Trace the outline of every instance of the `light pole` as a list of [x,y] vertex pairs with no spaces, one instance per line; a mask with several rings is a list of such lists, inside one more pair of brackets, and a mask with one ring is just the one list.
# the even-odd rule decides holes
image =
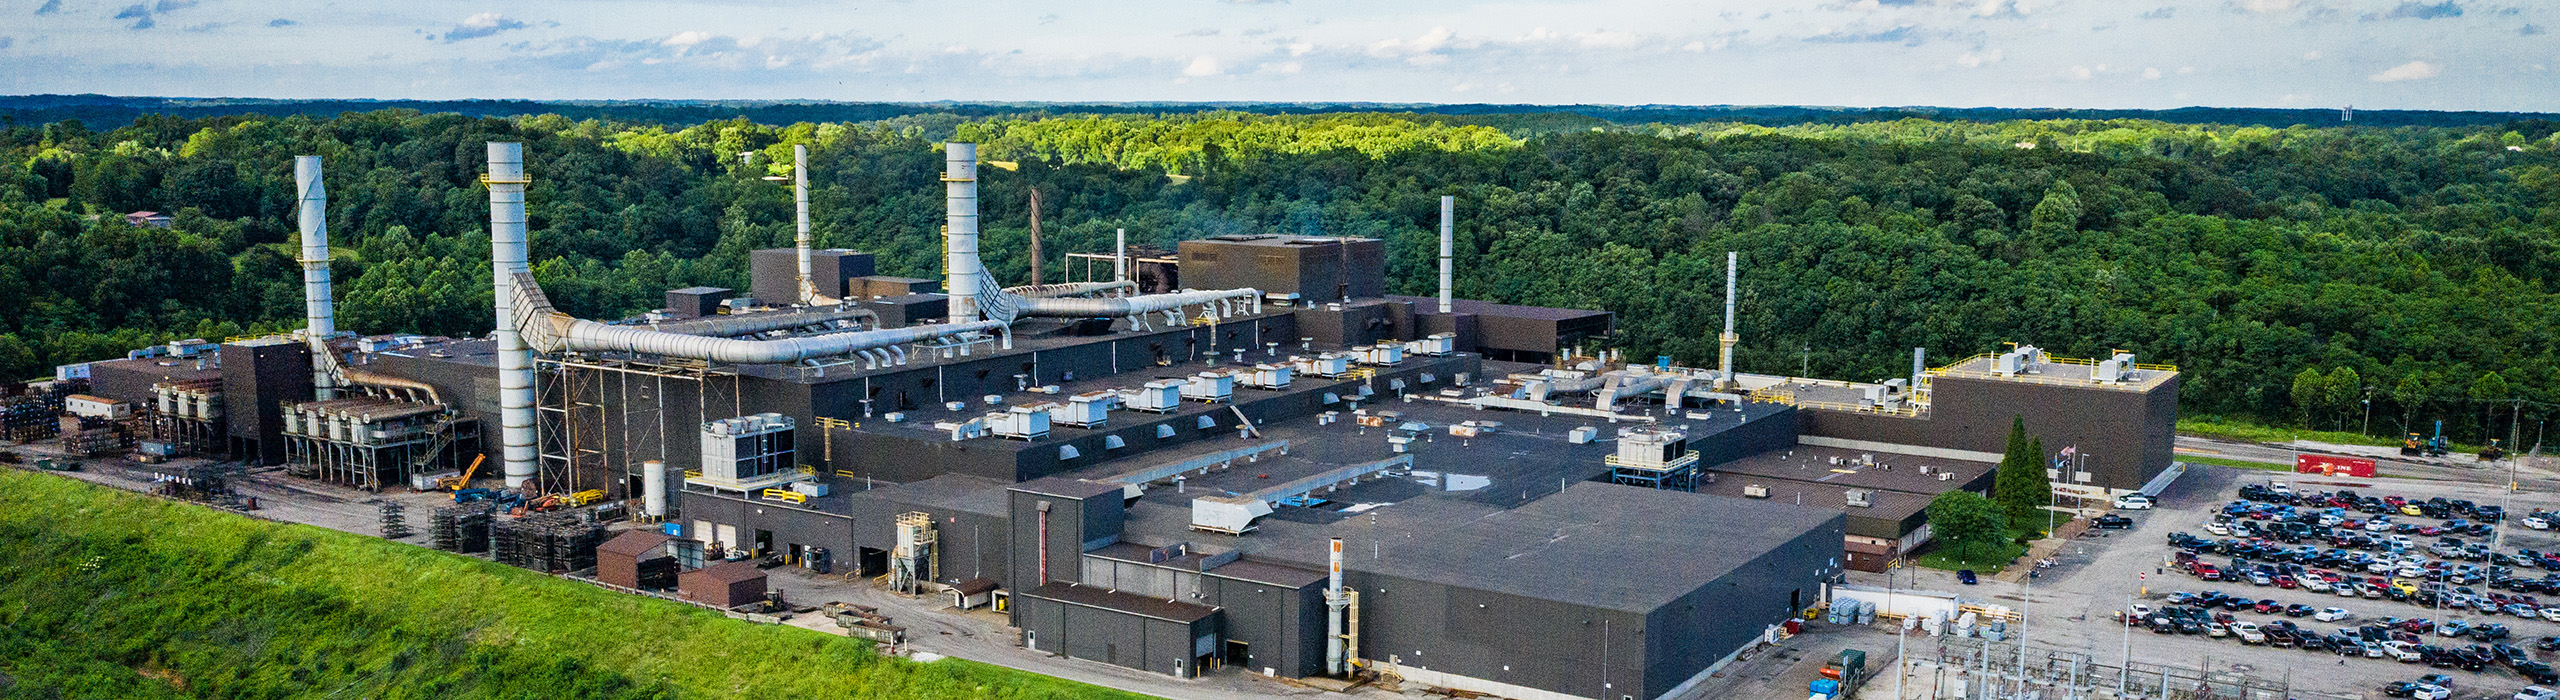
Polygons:
[[2359,434],[2369,435],[2371,406],[2372,402],[2370,397],[2371,393],[2370,388],[2367,389],[2366,396],[2361,402],[2364,408],[2363,424]]

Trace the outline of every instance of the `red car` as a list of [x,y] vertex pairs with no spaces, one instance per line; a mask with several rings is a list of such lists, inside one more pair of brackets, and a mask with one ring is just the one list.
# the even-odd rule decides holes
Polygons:
[[2298,584],[2297,580],[2291,575],[2281,575],[2274,578],[2274,584],[2280,588],[2287,589],[2292,589],[2297,588]]

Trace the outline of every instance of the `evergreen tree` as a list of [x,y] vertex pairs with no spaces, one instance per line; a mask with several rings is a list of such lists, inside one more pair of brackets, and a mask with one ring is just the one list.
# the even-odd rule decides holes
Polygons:
[[2022,416],[2013,416],[2013,425],[2004,454],[1995,474],[1993,497],[2013,523],[2026,523],[2034,517],[2034,510],[2050,501],[2050,480],[2046,477],[2038,441],[2031,443],[2025,432]]

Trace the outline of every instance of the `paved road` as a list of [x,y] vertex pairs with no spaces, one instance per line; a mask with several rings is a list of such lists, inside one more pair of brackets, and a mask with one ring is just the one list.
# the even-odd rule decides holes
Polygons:
[[[2502,485],[2512,473],[2521,489],[2542,492],[2560,491],[2560,474],[2546,467],[2519,465],[2512,461],[2496,467],[2482,468],[2466,460],[2384,457],[2373,457],[2381,475],[2421,479]],[[2181,435],[2175,440],[2177,454],[2292,465],[2297,455],[2305,453],[2347,454],[2347,450],[2306,449],[2288,446]]]

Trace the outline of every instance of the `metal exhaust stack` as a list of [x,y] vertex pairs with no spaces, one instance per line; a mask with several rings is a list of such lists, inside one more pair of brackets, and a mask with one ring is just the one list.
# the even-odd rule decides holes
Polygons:
[[295,160],[295,177],[300,199],[299,222],[301,249],[300,262],[303,269],[306,303],[306,322],[305,337],[312,354],[315,400],[330,400],[336,396],[335,362],[325,340],[335,334],[332,284],[326,222],[327,199],[322,175],[322,160],[320,156],[297,156]]
[[1728,251],[1728,271],[1726,288],[1723,331],[1719,338],[1720,346],[1720,381],[1728,390],[1737,385],[1733,368],[1733,353],[1739,339],[1735,331],[1736,292],[1738,272],[1738,252]]
[[1919,388],[1926,373],[1925,358],[1925,347],[1914,347],[1910,380],[1908,391],[1916,392]]
[[820,295],[814,285],[810,209],[808,197],[807,150],[806,145],[793,145],[794,161],[794,196],[796,208],[796,227],[795,246],[798,280],[799,303],[805,305],[818,305],[822,297],[833,295]]
[[949,301],[948,322],[965,323],[981,319],[978,296],[981,287],[978,251],[979,218],[977,174],[977,144],[946,142],[946,171],[942,179],[946,183],[945,290]]
[[1451,314],[1453,310],[1453,196],[1443,196],[1441,200],[1439,240],[1439,292],[1438,309],[1440,314]]
[[537,477],[533,376],[530,351],[517,328],[515,274],[528,273],[525,202],[526,175],[523,168],[522,143],[487,143],[487,172],[483,177],[489,191],[493,278],[495,297],[495,338],[502,435],[501,460],[506,486],[514,489]]
[[1116,243],[1114,266],[1114,282],[1124,282],[1128,280],[1128,257],[1125,228],[1115,229]]
[[1325,594],[1328,610],[1327,618],[1328,634],[1326,650],[1326,670],[1328,674],[1341,675],[1348,671],[1345,649],[1344,626],[1344,616],[1348,601],[1343,592],[1343,540],[1339,538],[1330,538],[1329,577]]

